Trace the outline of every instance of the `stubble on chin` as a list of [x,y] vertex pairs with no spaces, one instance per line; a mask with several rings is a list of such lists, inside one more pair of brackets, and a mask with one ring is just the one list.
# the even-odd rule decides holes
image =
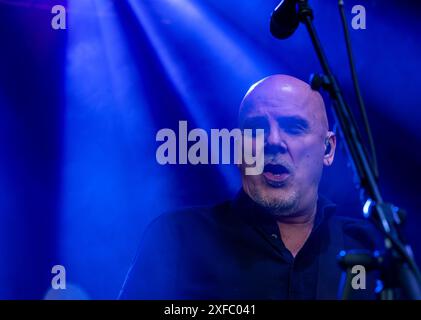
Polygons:
[[[293,215],[296,210],[298,206],[298,196],[297,192],[293,191],[285,191],[285,193],[277,197],[275,194],[269,194],[262,190],[257,187],[253,187],[246,191],[253,201],[254,201],[263,208],[270,214],[275,217],[284,217]],[[282,193],[281,189],[279,192]]]

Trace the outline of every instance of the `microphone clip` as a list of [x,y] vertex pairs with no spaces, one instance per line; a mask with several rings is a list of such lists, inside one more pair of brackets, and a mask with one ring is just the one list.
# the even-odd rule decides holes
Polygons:
[[312,8],[309,6],[308,1],[309,0],[298,0],[297,3],[298,13],[298,17],[301,22],[304,22],[306,17],[310,17],[312,21],[314,17]]
[[331,88],[331,84],[332,84],[329,78],[329,77],[324,74],[320,73],[312,73],[310,76],[310,84],[312,89],[318,91],[320,91],[321,88],[328,92],[330,92]]

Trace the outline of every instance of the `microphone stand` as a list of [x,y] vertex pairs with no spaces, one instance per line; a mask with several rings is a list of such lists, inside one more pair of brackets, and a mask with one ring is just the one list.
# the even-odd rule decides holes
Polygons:
[[333,102],[334,113],[340,128],[353,167],[357,178],[357,184],[364,200],[364,216],[372,221],[384,236],[385,252],[380,255],[378,253],[342,252],[338,257],[341,267],[347,271],[347,283],[344,291],[343,298],[349,298],[350,294],[349,290],[351,277],[350,270],[354,265],[362,265],[379,271],[382,282],[381,291],[377,291],[377,298],[390,300],[397,299],[395,289],[402,288],[405,298],[421,300],[421,277],[420,272],[414,260],[411,249],[404,239],[400,229],[403,221],[403,211],[389,203],[384,202],[378,184],[376,175],[370,162],[354,117],[352,112],[345,100],[341,90],[329,65],[313,23],[313,11],[306,0],[297,0],[297,6],[299,21],[304,24],[308,32],[322,68],[323,74],[311,75],[311,87],[318,90],[322,88],[328,92]]

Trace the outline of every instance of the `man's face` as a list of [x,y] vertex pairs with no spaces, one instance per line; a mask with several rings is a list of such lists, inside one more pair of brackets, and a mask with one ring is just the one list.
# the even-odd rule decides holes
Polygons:
[[[263,173],[259,175],[245,175],[245,165],[241,167],[243,187],[245,191],[254,201],[267,208],[275,215],[284,216],[299,214],[313,204],[317,198],[318,185],[322,174],[323,165],[329,165],[333,159],[333,151],[331,157],[325,154],[326,147],[325,140],[332,134],[328,132],[326,116],[322,99],[317,93],[302,85],[297,87],[287,84],[276,85],[276,89],[272,88],[273,84],[265,85],[264,83],[249,93],[243,101],[240,112],[240,128],[245,129],[264,129],[264,148],[258,150],[255,143],[253,152],[264,152],[265,165]],[[334,150],[335,144],[334,137],[329,140]],[[254,136],[244,138],[255,140]]]

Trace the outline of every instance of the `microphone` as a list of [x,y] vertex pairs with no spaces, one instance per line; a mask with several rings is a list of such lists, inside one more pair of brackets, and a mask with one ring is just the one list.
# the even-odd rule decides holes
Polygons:
[[272,35],[276,38],[281,39],[285,39],[291,36],[295,31],[298,27],[299,23],[299,18],[296,7],[297,3],[297,0],[282,0],[274,10],[271,15],[270,27],[270,31]]

